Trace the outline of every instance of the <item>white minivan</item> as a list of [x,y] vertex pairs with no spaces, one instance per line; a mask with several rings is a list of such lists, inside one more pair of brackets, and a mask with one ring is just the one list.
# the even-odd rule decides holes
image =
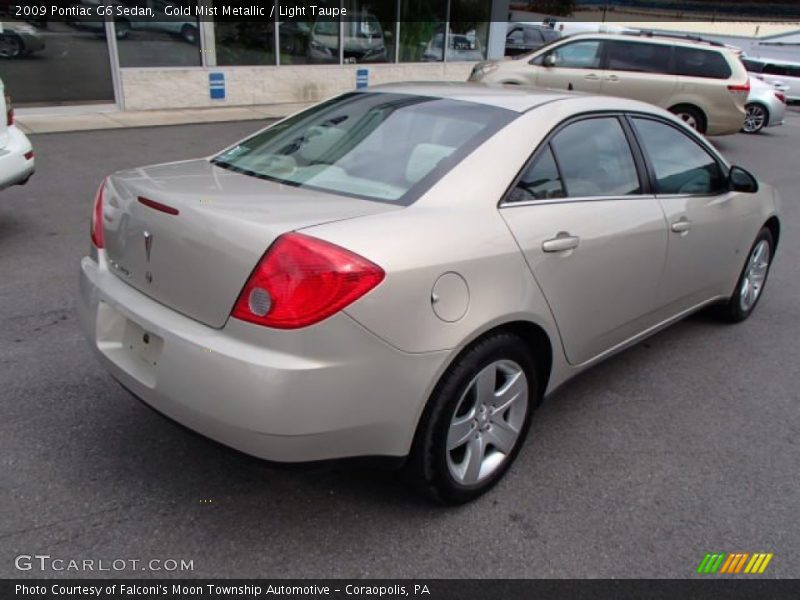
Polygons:
[[35,168],[34,153],[30,142],[27,137],[14,123],[14,115],[10,97],[5,91],[2,80],[0,80],[0,115],[4,116],[0,121],[0,190],[13,185],[26,183],[33,173]]

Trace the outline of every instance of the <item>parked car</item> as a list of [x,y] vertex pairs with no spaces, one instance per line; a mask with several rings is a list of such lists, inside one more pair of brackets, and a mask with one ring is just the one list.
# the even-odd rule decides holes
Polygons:
[[14,185],[27,183],[35,169],[35,162],[33,149],[27,137],[14,123],[14,113],[10,96],[5,90],[2,80],[0,80],[0,113],[4,117],[0,122],[0,190]]
[[784,123],[786,108],[786,98],[785,93],[778,91],[771,85],[758,79],[751,79],[751,86],[746,105],[746,117],[742,129],[744,133],[759,133],[766,127],[780,126]]
[[[385,62],[388,56],[383,28],[377,18],[366,10],[351,14],[351,18],[342,24],[343,30],[343,57],[346,63]],[[340,24],[335,21],[321,19],[316,21],[311,29],[309,56],[317,62],[338,62]]]
[[435,497],[452,504],[473,499],[498,481],[518,453],[539,400],[585,368],[697,310],[716,304],[721,315],[733,322],[749,318],[761,297],[780,234],[777,191],[725,160],[717,150],[673,115],[649,104],[620,98],[453,83],[386,85],[338,96],[271,126],[211,157],[112,173],[100,186],[93,206],[90,253],[81,261],[79,312],[83,331],[101,362],[121,384],[158,411],[211,438],[260,458],[292,462],[359,456],[393,457]]
[[601,22],[585,21],[566,21],[553,18],[546,18],[542,21],[542,25],[551,29],[556,32],[561,36],[566,36],[584,33],[630,33],[635,32],[638,30],[627,27]]
[[560,38],[560,34],[549,27],[539,24],[520,22],[509,22],[507,28],[507,33],[505,45],[505,56],[517,56],[521,54],[527,54],[551,42]]
[[45,44],[41,36],[35,28],[29,24],[16,22],[6,22],[0,23],[0,58],[16,58],[38,52],[45,48]]
[[794,62],[781,60],[744,57],[742,61],[749,72],[754,76],[768,83],[776,84],[786,86],[785,93],[788,102],[800,102],[800,62]]
[[[151,8],[154,15],[153,19],[137,19],[131,20],[125,17],[114,17],[114,30],[116,39],[126,39],[132,30],[153,31],[165,33],[182,39],[187,43],[195,45],[199,44],[199,33],[197,19],[184,17],[176,12],[177,4],[168,0],[145,0],[141,2],[128,0],[108,0],[108,4],[112,6]],[[89,16],[84,17],[73,15],[67,18],[66,22],[76,28],[92,31],[101,35],[105,35],[105,22],[97,18],[93,10]],[[103,3],[103,0],[77,0],[75,4],[93,7]]]
[[617,96],[646,101],[671,111],[698,131],[711,135],[734,134],[741,129],[745,116],[744,106],[750,86],[745,68],[734,52],[721,45],[650,35],[602,34],[579,34],[556,42],[516,61],[489,61],[475,65],[469,80],[532,86],[561,90],[571,90]]
[[[448,35],[448,43],[447,60],[452,62],[461,61],[478,61],[484,59],[484,52],[474,30],[466,33],[454,33],[451,31]],[[444,47],[444,32],[442,31],[434,34],[434,35],[425,47],[421,61],[441,61]]]

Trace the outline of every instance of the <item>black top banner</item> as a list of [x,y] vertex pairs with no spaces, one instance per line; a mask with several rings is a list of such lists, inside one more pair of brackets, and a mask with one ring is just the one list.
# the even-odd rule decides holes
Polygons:
[[[587,22],[626,21],[675,21],[742,20],[753,19],[782,22],[800,20],[800,3],[763,0],[547,0],[518,1],[509,0],[431,0],[423,3],[402,3],[396,20],[402,22],[428,22],[448,19],[463,22],[501,22],[524,19],[509,19],[512,13],[528,13],[539,17],[548,16],[555,20],[562,18]],[[396,0],[281,0],[262,2],[251,0],[6,0],[0,3],[0,12],[13,19],[43,23],[51,20],[73,22],[98,22],[110,19],[122,19],[132,22],[182,20],[311,22],[322,21],[368,22],[379,5],[394,4]],[[386,6],[381,6],[381,12],[385,12]]]

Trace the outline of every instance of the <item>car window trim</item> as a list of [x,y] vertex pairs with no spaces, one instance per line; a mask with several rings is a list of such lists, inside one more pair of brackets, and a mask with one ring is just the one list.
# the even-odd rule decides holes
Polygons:
[[[502,195],[497,207],[500,208],[569,202],[580,202],[616,199],[632,199],[654,198],[653,189],[649,175],[640,169],[646,164],[643,154],[637,161],[637,154],[638,146],[633,146],[628,132],[626,128],[624,111],[593,111],[571,116],[560,122],[544,137],[531,154]],[[550,142],[561,130],[574,123],[585,120],[614,117],[620,125],[632,155],[641,191],[641,194],[617,195],[582,196],[571,197],[568,194],[568,188],[562,172],[557,152]],[[518,184],[527,170],[536,162],[547,147],[550,147],[566,197],[560,198],[538,199],[514,202],[507,201],[511,193]]]
[[644,159],[652,193],[657,198],[693,198],[714,197],[723,195],[729,191],[725,189],[714,192],[690,194],[658,194],[657,189],[657,179],[652,160],[635,126],[634,119],[639,118],[654,121],[671,127],[695,143],[714,160],[724,177],[728,176],[730,165],[706,141],[695,134],[686,131],[679,125],[667,119],[654,115],[632,111],[626,111],[624,117],[629,123],[630,128]]

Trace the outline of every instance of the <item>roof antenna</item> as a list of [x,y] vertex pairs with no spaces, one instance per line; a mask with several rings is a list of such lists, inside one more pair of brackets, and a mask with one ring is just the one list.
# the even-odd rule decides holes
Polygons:
[[568,85],[568,91],[573,91],[573,85],[571,81]]

